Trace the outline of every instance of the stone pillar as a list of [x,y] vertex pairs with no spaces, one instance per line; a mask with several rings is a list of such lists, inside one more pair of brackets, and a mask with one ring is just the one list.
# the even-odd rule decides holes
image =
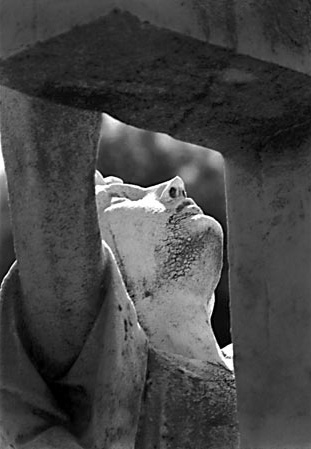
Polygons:
[[78,354],[98,312],[103,269],[100,238],[97,220],[94,190],[94,174],[96,159],[96,146],[99,134],[101,114],[62,106],[28,96],[3,87],[2,92],[1,126],[3,151],[7,176],[15,247],[24,300],[20,305],[25,320],[20,324],[25,344],[31,340],[33,344],[28,349],[45,374],[50,377],[61,375],[71,364]]
[[294,449],[310,448],[311,442],[311,215],[311,147],[310,130],[291,129],[263,142],[239,148],[225,159],[228,214],[231,304],[239,419],[242,449]]

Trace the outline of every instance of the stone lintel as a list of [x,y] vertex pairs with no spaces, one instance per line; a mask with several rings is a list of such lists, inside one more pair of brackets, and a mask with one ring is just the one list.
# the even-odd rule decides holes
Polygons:
[[239,55],[231,51],[167,30],[140,21],[133,15],[116,10],[107,16],[91,24],[77,27],[67,33],[39,44],[0,63],[0,78],[2,84],[35,96],[78,107],[107,112],[124,122],[143,128],[167,133],[182,140],[212,148],[227,154],[230,150],[256,144],[263,144],[273,136],[288,132],[293,128],[303,133],[311,125],[311,80],[309,76],[249,57]]

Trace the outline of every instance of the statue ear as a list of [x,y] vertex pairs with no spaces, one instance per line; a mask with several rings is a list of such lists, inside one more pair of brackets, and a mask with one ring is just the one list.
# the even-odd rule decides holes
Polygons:
[[97,170],[95,172],[95,185],[101,185],[118,184],[122,184],[123,182],[124,181],[120,178],[113,176],[109,176],[104,178],[101,173]]

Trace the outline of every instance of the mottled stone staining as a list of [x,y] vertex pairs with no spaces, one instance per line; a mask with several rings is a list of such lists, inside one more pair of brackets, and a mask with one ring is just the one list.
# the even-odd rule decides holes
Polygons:
[[178,279],[190,272],[195,262],[202,257],[202,255],[206,246],[206,234],[191,235],[187,229],[181,223],[188,217],[185,215],[180,216],[176,215],[172,215],[169,219],[166,227],[167,231],[167,236],[165,240],[155,248],[156,257],[162,262],[158,264],[159,270],[158,276],[159,281],[164,280]]
[[309,0],[301,0],[298,7],[296,0],[275,0],[271,3],[266,0],[256,5],[256,9],[259,14],[265,37],[269,40],[273,51],[276,51],[278,46],[284,46],[297,52],[302,52],[310,46],[311,7]]

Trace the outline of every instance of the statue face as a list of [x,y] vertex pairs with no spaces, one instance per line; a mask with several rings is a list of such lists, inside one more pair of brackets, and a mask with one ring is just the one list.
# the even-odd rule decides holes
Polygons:
[[206,300],[210,298],[219,280],[222,263],[223,234],[220,224],[212,218],[205,215],[192,199],[187,197],[184,184],[181,178],[177,177],[167,182],[147,188],[124,184],[117,179],[113,184],[97,185],[97,203],[100,229],[102,236],[111,248],[115,256],[129,292],[135,303],[135,297],[151,298],[159,291],[165,291],[173,294],[179,291],[200,295]]

